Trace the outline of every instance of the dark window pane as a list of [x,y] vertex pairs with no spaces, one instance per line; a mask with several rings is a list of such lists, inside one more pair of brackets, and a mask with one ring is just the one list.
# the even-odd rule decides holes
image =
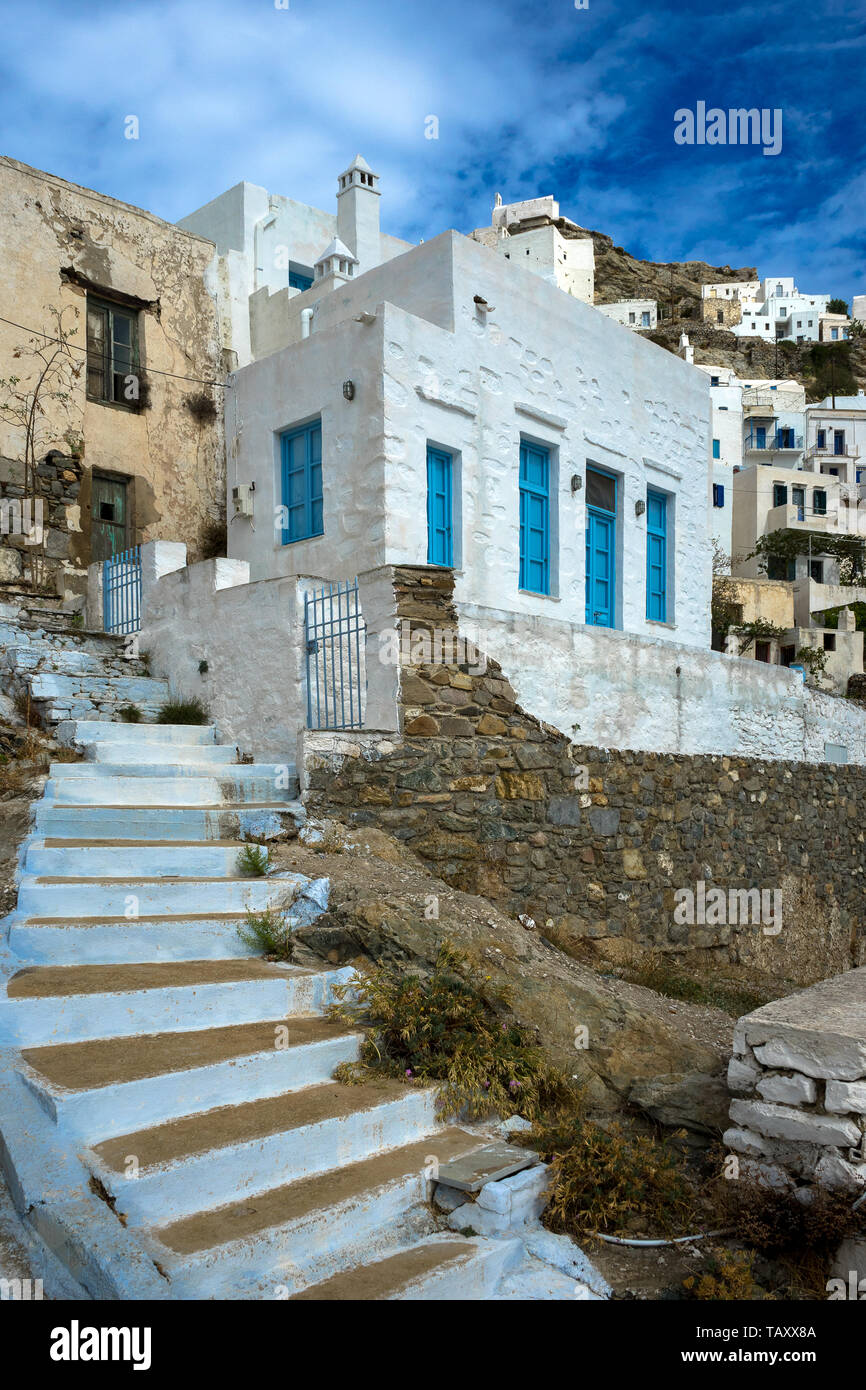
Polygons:
[[608,475],[587,469],[587,505],[605,510],[611,513],[615,512],[616,502],[616,487],[615,480]]

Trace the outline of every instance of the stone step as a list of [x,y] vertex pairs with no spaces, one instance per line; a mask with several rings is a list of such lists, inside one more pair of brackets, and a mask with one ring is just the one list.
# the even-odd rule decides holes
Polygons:
[[455,1236],[438,1236],[412,1245],[383,1259],[359,1265],[291,1295],[292,1300],[323,1301],[468,1301],[493,1300],[499,1281],[520,1261],[522,1249],[520,1240],[482,1241]]
[[43,700],[59,704],[66,700],[73,703],[80,698],[132,704],[153,703],[165,704],[170,696],[167,681],[146,677],[90,676],[83,673],[75,676],[40,672],[33,676],[31,682],[31,694],[34,699]]
[[116,722],[80,719],[71,721],[57,731],[63,742],[79,744],[103,743],[116,740],[125,742],[134,736],[137,743],[170,744],[174,743],[207,745],[216,743],[216,729],[214,725],[183,725]]
[[172,775],[146,776],[143,769],[130,770],[130,775],[109,776],[103,766],[101,776],[67,776],[68,769],[74,767],[95,767],[91,764],[54,764],[60,774],[46,783],[43,793],[45,803],[122,807],[141,807],[150,806],[220,808],[233,805],[266,804],[296,800],[298,793],[298,779],[292,764],[283,764],[277,776],[250,776],[248,767],[234,765],[221,769],[218,776],[178,776]]
[[[229,1106],[113,1138],[92,1148],[93,1169],[129,1223],[166,1225],[186,1215],[212,1208],[333,1168],[335,1154],[344,1164],[421,1139],[436,1130],[435,1091],[404,1086],[395,1081],[374,1081],[361,1086],[323,1084],[236,1106]],[[135,1158],[136,1169],[130,1170],[130,1156]]]
[[[125,746],[117,744],[117,761],[108,762],[87,760],[75,763],[51,763],[50,776],[55,783],[84,779],[109,784],[115,779],[134,778],[218,778],[230,786],[252,782],[269,782],[274,785],[279,781],[285,782],[296,777],[294,763],[257,763],[242,764],[234,761],[221,759],[209,762],[204,757],[183,763],[160,758],[120,760]],[[215,748],[217,752],[224,753],[225,749]]]
[[236,1105],[330,1081],[336,1066],[357,1059],[362,1035],[320,1016],[294,1016],[281,1019],[209,1029],[110,1039],[24,1050],[25,1078],[55,1122],[91,1145],[146,1125],[153,1126],[224,1105],[228,1095]]
[[113,845],[67,840],[45,840],[31,840],[25,855],[24,868],[25,874],[55,878],[165,879],[170,878],[236,878],[242,874],[240,858],[246,848],[257,848],[266,862],[268,854],[267,847],[249,847],[239,842],[188,843],[120,841]]
[[241,808],[223,807],[211,809],[196,807],[127,806],[123,807],[79,806],[41,801],[36,804],[36,832],[44,837],[89,839],[105,843],[115,839],[126,839],[194,842],[216,840],[266,840],[293,833],[305,820],[304,808],[299,800],[267,805],[251,804]]
[[[136,738],[137,725],[127,724],[121,727],[131,731],[126,738],[119,737],[109,740],[88,742],[85,746],[86,765],[157,765],[161,767],[174,767],[180,775],[191,765],[205,769],[212,765],[239,763],[237,746],[174,741],[156,745],[152,740]],[[255,764],[242,764],[242,766],[255,766]]]
[[123,657],[122,653],[89,653],[76,647],[58,648],[47,641],[44,646],[31,645],[6,647],[2,657],[2,668],[20,677],[39,674],[104,678],[109,676],[141,679],[146,677],[146,666],[138,660]]
[[[106,718],[114,718],[121,722],[120,710],[127,702],[115,699],[114,695],[103,693],[91,696],[83,695],[77,699],[66,698],[61,701],[39,702],[38,712],[45,725],[51,728],[77,718],[88,716],[98,716]],[[161,697],[152,701],[140,699],[135,702],[144,720],[157,720],[165,700]]]
[[[29,963],[57,965],[159,963],[179,961],[243,959],[261,953],[243,943],[238,930],[246,921],[245,914],[224,914],[220,916],[163,917],[148,919],[130,919],[123,917],[102,920],[14,918],[9,929],[9,946],[21,960]],[[302,904],[288,915],[290,923],[306,924],[312,913],[300,914]]]
[[266,877],[200,877],[167,879],[155,877],[113,879],[105,877],[55,878],[25,874],[19,883],[18,912],[27,917],[69,917],[100,920],[125,916],[133,919],[166,916],[178,917],[198,913],[212,915],[288,907],[308,881],[298,874],[283,874]]
[[458,1127],[441,1127],[426,1138],[313,1176],[188,1217],[150,1233],[163,1247],[159,1263],[169,1272],[177,1298],[273,1297],[277,1286],[294,1290],[325,1279],[351,1265],[361,1263],[401,1242],[408,1220],[431,1225],[429,1212],[425,1210],[437,1164],[476,1148],[484,1140]]
[[240,960],[211,960],[148,964],[27,967],[8,981],[5,996],[0,996],[0,1042],[33,1047],[173,1031],[186,1031],[283,1018],[288,1015],[322,1013],[331,999],[334,986],[350,980],[353,970],[314,971],[251,958]]

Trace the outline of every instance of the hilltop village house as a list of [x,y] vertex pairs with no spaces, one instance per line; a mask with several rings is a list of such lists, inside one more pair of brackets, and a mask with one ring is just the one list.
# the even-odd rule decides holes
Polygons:
[[[185,537],[195,558],[210,527],[224,515],[223,400],[209,383],[224,381],[217,306],[212,290],[213,246],[196,235],[131,206],[3,157],[0,161],[0,347],[0,483],[3,520],[0,542],[0,580],[13,583],[29,573],[28,558],[37,553],[42,585],[80,603],[88,565],[150,539]],[[34,479],[24,477],[25,432],[14,416],[31,398],[43,364],[36,351],[60,351],[41,391],[35,451],[36,497],[29,497]],[[35,519],[36,503],[41,503],[42,527],[26,524]]]

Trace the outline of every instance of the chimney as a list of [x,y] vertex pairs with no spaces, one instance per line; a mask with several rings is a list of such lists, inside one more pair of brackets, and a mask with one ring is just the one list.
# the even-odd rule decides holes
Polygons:
[[339,178],[337,200],[337,236],[350,250],[357,259],[359,275],[381,263],[378,175],[374,174],[360,153]]

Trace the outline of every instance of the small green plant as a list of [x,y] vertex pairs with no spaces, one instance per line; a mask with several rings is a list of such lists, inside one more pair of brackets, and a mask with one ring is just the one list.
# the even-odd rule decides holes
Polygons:
[[70,626],[77,629],[84,629],[84,615],[80,612],[76,612],[69,615],[69,622]]
[[198,696],[184,698],[170,694],[168,702],[162,707],[156,721],[161,724],[204,725],[209,723],[210,718],[209,711],[205,703]]
[[826,651],[822,648],[810,646],[801,646],[797,654],[797,660],[804,668],[813,681],[818,681],[825,671],[828,659]]
[[238,934],[245,945],[262,952],[266,956],[283,962],[292,960],[295,944],[287,912],[272,907],[257,913],[247,910],[245,916],[245,922],[237,928]]
[[129,723],[139,723],[142,719],[142,711],[136,704],[128,704],[120,708],[119,713],[121,721]]
[[699,1275],[689,1276],[683,1280],[684,1297],[695,1300],[730,1301],[763,1299],[764,1295],[756,1285],[753,1272],[755,1253],[746,1251],[724,1251],[710,1259],[707,1269]]
[[250,877],[261,877],[267,875],[268,865],[268,856],[260,845],[246,844],[238,857],[238,867],[241,874]]
[[461,1113],[470,1118],[492,1113],[516,1114],[533,1119],[546,1112],[577,1103],[567,1079],[551,1065],[532,1033],[508,1015],[508,993],[497,986],[449,942],[442,943],[429,974],[403,973],[395,964],[378,964],[350,985],[334,989],[338,999],[330,1012],[344,1021],[364,1021],[371,1025],[358,1062],[339,1066],[334,1076],[347,1083],[358,1083],[377,1073],[420,1083],[440,1084],[439,1107],[445,1116]]

